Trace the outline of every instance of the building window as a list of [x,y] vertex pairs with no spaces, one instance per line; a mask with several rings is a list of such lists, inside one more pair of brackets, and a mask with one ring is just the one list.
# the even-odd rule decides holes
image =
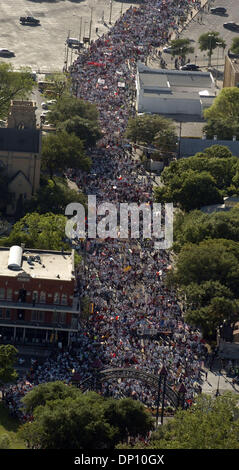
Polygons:
[[10,309],[6,309],[5,313],[5,317],[6,319],[10,319],[11,317],[11,310]]
[[42,311],[32,311],[31,317],[31,321],[36,322],[44,322],[45,318],[45,313]]
[[60,295],[57,291],[55,294],[54,292],[54,304],[59,304],[60,302]]
[[0,288],[0,299],[5,299],[5,288]]
[[0,309],[0,319],[4,318],[3,317],[3,311],[4,310]]
[[38,302],[38,291],[33,291],[32,298],[34,304]]
[[65,324],[66,322],[66,313],[64,312],[60,312],[59,315],[59,323],[61,323]]
[[40,297],[40,303],[46,303],[46,293],[42,291],[41,290]]
[[12,289],[7,289],[7,300],[12,300]]
[[62,294],[61,299],[61,304],[63,305],[67,305],[67,294]]

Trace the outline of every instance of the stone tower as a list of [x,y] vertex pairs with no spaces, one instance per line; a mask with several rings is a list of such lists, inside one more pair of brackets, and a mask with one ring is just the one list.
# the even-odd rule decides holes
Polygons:
[[37,108],[36,103],[32,101],[12,100],[8,117],[7,124],[7,128],[14,128],[19,130],[24,129],[36,129],[36,116],[35,112]]

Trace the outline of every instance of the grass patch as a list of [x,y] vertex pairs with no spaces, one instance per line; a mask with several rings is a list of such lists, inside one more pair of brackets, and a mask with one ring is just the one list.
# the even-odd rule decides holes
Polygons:
[[4,407],[3,403],[0,403],[0,445],[3,440],[9,441],[9,448],[12,449],[26,449],[25,442],[18,438],[17,433],[18,430],[20,426],[20,422],[16,419],[10,416],[8,409]]

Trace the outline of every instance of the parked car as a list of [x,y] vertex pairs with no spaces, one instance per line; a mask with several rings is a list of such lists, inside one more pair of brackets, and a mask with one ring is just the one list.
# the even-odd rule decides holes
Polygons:
[[38,25],[40,24],[40,20],[30,16],[26,16],[28,17],[20,17],[20,23],[26,25],[24,24],[34,25]]
[[186,64],[180,67],[180,70],[193,71],[199,71],[199,66],[195,64],[189,63],[187,64]]
[[219,7],[214,7],[210,8],[210,12],[213,14],[225,14],[227,10],[225,7],[217,6]]
[[15,56],[15,53],[14,52],[7,49],[0,49],[0,56],[11,57]]
[[223,24],[224,28],[237,32],[239,31],[239,24],[238,24],[234,22],[227,22],[229,23],[225,23]]

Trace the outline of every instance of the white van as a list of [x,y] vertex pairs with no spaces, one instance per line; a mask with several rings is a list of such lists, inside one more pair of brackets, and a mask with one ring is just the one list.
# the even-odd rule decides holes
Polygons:
[[75,38],[70,38],[68,37],[66,41],[66,44],[70,47],[82,47],[83,45],[81,41],[79,39]]

